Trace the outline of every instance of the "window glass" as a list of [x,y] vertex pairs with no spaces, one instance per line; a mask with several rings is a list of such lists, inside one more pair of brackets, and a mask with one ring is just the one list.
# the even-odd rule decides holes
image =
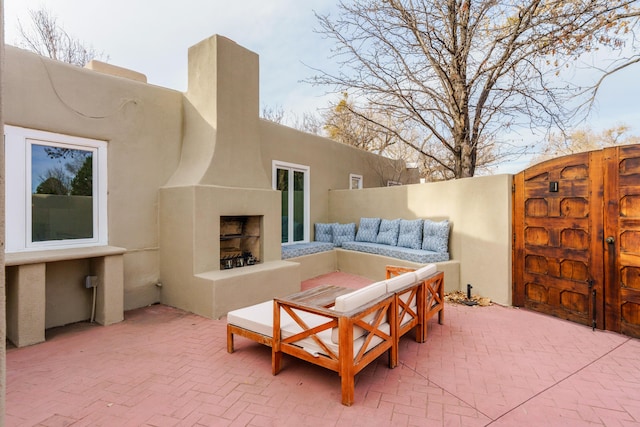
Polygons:
[[282,222],[281,220],[282,228],[282,243],[287,243],[289,239],[288,215],[289,207],[289,194],[288,190],[289,186],[289,171],[286,169],[277,169],[277,190],[281,190]]
[[56,240],[79,239],[93,238],[93,151],[60,146],[42,145],[32,142],[31,147],[31,220],[32,242],[38,242]]
[[305,234],[305,223],[304,219],[305,215],[305,195],[304,176],[304,172],[298,171],[294,171],[294,224],[293,222],[294,230],[294,236],[293,240],[296,242],[303,241]]
[[307,241],[309,240],[309,168],[305,166],[273,161],[273,188],[281,191],[281,208],[282,238],[281,242],[284,244]]
[[362,187],[362,175],[350,174],[350,189],[361,189]]

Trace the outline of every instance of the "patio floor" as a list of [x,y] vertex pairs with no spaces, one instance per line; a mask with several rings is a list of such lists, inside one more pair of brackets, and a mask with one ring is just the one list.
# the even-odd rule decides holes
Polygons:
[[[284,356],[282,372],[272,377],[269,348],[237,337],[235,354],[226,353],[226,319],[211,320],[160,304],[127,312],[123,323],[105,327],[82,323],[48,331],[47,342],[29,347],[7,350],[6,426],[14,426],[380,426],[557,426],[640,426],[640,340],[590,328],[529,311],[499,306],[475,307],[446,304],[444,326],[431,319],[427,343],[419,344],[406,336],[401,339],[400,366],[390,371],[385,355],[356,376],[355,403],[351,408],[340,405],[340,380],[334,372]],[[305,289],[322,282],[359,287],[369,281],[339,272],[304,283]]]

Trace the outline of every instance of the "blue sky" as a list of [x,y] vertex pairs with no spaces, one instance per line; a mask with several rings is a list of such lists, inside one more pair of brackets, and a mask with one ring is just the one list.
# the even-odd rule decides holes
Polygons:
[[[323,14],[337,12],[336,0],[244,0],[238,3],[227,0],[185,0],[179,1],[153,0],[113,0],[102,2],[79,0],[4,0],[5,42],[14,45],[17,39],[17,19],[28,24],[28,9],[47,8],[55,15],[69,34],[109,55],[109,63],[141,72],[147,76],[149,83],[184,91],[187,83],[187,51],[189,47],[214,34],[220,34],[257,53],[260,58],[260,106],[281,107],[285,112],[300,115],[325,107],[332,96],[326,95],[326,89],[311,86],[300,81],[315,74],[308,66],[326,69],[333,66],[330,56],[331,43],[313,31],[318,27],[313,11]],[[594,130],[601,130],[622,123],[630,125],[634,134],[640,134],[640,111],[635,100],[640,99],[640,87],[637,76],[640,72],[640,64],[607,80],[599,93],[595,109],[587,122]],[[502,166],[500,172],[515,173],[527,166],[528,159]],[[514,141],[527,141],[540,139],[526,131],[506,136]],[[596,60],[596,65],[605,65],[606,58]]]

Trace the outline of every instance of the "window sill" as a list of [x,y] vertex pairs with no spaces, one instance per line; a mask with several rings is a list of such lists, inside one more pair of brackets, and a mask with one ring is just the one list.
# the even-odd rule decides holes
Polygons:
[[110,246],[95,246],[91,247],[83,247],[63,249],[32,251],[18,252],[5,254],[5,266],[11,266],[52,262],[79,259],[94,258],[115,255],[121,255],[127,252],[125,248]]

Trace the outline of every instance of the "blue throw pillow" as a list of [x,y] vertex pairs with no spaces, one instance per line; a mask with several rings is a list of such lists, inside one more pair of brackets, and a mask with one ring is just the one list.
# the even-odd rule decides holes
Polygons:
[[315,223],[315,241],[333,243],[333,223]]
[[376,243],[380,224],[382,219],[378,218],[361,218],[355,240],[362,242],[367,242]]
[[356,227],[355,223],[342,224],[334,223],[332,229],[333,237],[333,241],[334,245],[340,247],[345,242],[355,241]]
[[405,247],[413,249],[422,249],[423,225],[423,219],[409,220],[401,219],[400,222],[397,246],[401,247]]
[[423,232],[423,240],[422,249],[442,253],[448,253],[448,241],[450,224],[448,220],[444,220],[439,222],[435,222],[428,219],[424,221]]
[[376,243],[389,245],[393,246],[397,245],[398,238],[398,234],[400,223],[400,219],[391,220],[381,219],[380,225],[376,241]]

